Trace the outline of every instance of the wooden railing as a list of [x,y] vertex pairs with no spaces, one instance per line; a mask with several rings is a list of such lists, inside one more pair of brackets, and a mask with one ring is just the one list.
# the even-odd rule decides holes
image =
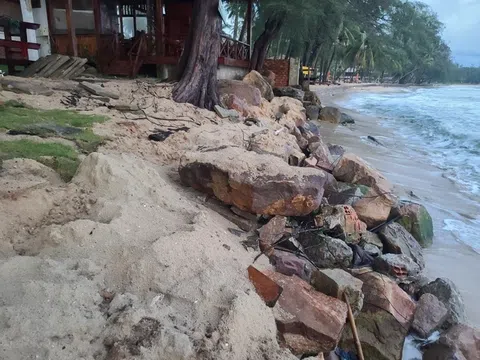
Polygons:
[[250,48],[249,44],[244,43],[223,35],[222,34],[221,41],[221,49],[220,56],[223,57],[232,59],[237,60],[244,60],[248,61],[250,58]]

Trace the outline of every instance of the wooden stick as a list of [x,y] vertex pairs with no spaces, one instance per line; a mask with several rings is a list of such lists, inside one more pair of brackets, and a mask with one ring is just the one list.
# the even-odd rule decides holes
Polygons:
[[344,299],[347,305],[348,311],[348,318],[352,331],[356,347],[358,354],[359,359],[361,360],[365,360],[364,356],[357,330],[354,317],[351,309],[348,297],[346,293],[344,293]]

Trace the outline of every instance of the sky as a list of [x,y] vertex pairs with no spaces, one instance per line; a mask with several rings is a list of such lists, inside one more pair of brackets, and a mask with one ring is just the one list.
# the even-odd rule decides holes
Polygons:
[[445,26],[443,37],[452,50],[453,60],[458,63],[465,66],[480,66],[480,0],[420,0],[431,6]]

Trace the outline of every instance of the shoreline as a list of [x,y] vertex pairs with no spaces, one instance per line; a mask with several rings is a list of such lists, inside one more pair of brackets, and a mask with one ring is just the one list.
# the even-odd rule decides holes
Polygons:
[[[353,93],[364,92],[393,92],[401,91],[401,87],[363,86],[339,86],[331,90],[325,86],[316,86],[311,88],[320,96],[323,105],[335,106],[355,119],[356,124],[347,127],[321,123],[322,134],[326,141],[344,146],[347,151],[351,151],[368,161],[389,179],[393,183],[395,191],[401,199],[415,200],[426,206],[432,216],[435,234],[433,245],[424,251],[426,263],[425,275],[433,280],[439,277],[446,277],[454,282],[463,296],[469,321],[472,325],[480,326],[480,312],[477,306],[477,299],[480,294],[472,274],[480,272],[480,254],[464,243],[456,239],[450,231],[446,230],[444,220],[449,219],[460,220],[478,212],[478,204],[472,203],[465,194],[461,193],[450,180],[442,176],[442,171],[429,163],[421,154],[414,156],[408,152],[408,142],[397,136],[392,130],[381,125],[381,119],[359,113],[343,107],[338,102]],[[368,140],[367,136],[373,136],[385,146],[378,145]],[[416,196],[412,199],[411,192]]]

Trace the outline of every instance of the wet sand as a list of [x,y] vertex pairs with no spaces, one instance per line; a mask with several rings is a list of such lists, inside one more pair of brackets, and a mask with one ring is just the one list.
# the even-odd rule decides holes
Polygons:
[[[394,184],[395,191],[401,198],[424,203],[433,218],[435,235],[433,246],[424,252],[426,263],[425,275],[433,280],[439,277],[449,278],[457,285],[465,301],[468,321],[473,325],[480,326],[480,309],[478,302],[480,290],[477,285],[480,272],[480,255],[463,243],[458,242],[451,232],[444,230],[444,219],[455,219],[460,220],[464,217],[475,216],[480,212],[480,204],[473,202],[457,189],[451,181],[443,177],[441,170],[429,164],[426,156],[428,149],[423,153],[412,153],[404,139],[396,135],[394,130],[382,127],[381,120],[342,109],[356,120],[356,124],[348,127],[321,123],[321,131],[326,141],[344,146],[347,150],[357,154],[372,164]],[[321,96],[322,105],[332,105],[354,91],[382,92],[387,91],[398,91],[398,88],[373,86],[354,86],[343,85],[334,87],[316,86],[311,88]],[[382,145],[376,144],[366,137],[374,136]]]

